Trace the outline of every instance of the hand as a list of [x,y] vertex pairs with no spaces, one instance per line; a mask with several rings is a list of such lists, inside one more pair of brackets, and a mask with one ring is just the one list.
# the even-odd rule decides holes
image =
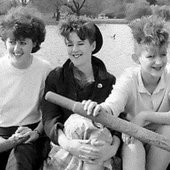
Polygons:
[[133,144],[135,140],[135,138],[123,133],[122,134],[122,139],[125,144]]
[[98,152],[98,148],[94,146],[91,145],[89,140],[82,140],[72,139],[74,140],[69,140],[69,145],[67,150],[73,155],[84,161],[88,162],[89,163],[96,163],[96,161],[95,160],[100,158],[100,153]]
[[22,137],[20,138],[24,137],[29,136],[29,135],[32,130],[30,128],[21,126],[19,127],[18,128],[15,132],[14,136],[18,137]]
[[39,134],[35,131],[34,130],[30,131],[28,140],[24,142],[26,143],[30,143],[37,140],[39,138]]
[[30,137],[30,134],[32,130],[30,128],[26,127],[23,127],[22,126],[18,127],[18,128],[15,133],[16,134],[14,134],[9,138],[15,141],[13,142],[16,142],[18,144],[26,142]]
[[18,131],[16,131],[15,134],[13,134],[10,138],[9,136],[8,140],[13,146],[13,147],[20,144],[25,142],[27,139],[28,141],[29,135],[25,134],[18,133]]
[[150,114],[146,111],[143,111],[139,113],[131,120],[131,122],[136,124],[142,127],[148,124],[149,123],[146,119],[147,114]]
[[87,100],[83,100],[82,103],[84,106],[84,110],[87,111],[87,115],[91,115],[95,117],[96,116],[99,114],[102,109],[102,106],[98,104],[96,104],[98,103],[90,100],[85,101]]
[[111,145],[103,141],[96,141],[96,145],[94,142],[93,145],[95,145],[97,147],[99,155],[99,159],[96,159],[96,162],[102,162],[107,160],[114,156],[116,153],[118,148],[115,144],[114,146],[114,143]]

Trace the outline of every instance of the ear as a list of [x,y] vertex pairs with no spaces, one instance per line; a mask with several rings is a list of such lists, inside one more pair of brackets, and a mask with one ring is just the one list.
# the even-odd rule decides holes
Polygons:
[[96,41],[95,41],[91,44],[92,48],[92,52],[95,50],[96,46]]
[[131,56],[133,61],[138,64],[140,64],[139,59],[139,58],[136,54],[132,54],[132,56]]

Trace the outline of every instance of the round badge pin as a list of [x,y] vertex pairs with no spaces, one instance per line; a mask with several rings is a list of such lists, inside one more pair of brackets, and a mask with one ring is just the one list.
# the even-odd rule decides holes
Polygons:
[[98,88],[102,88],[103,86],[100,82],[97,86]]

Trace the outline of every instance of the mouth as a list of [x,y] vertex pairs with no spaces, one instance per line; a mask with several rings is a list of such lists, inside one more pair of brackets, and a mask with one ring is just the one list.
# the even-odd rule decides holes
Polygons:
[[163,66],[159,67],[152,67],[153,69],[157,71],[161,71],[163,67]]
[[24,54],[22,53],[13,53],[13,56],[17,58],[19,58]]
[[77,59],[78,58],[82,55],[80,54],[73,54],[72,56]]

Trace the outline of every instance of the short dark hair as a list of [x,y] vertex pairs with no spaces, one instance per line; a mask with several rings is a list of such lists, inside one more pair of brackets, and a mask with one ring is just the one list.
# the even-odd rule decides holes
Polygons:
[[5,41],[11,33],[13,34],[16,40],[20,40],[24,38],[28,38],[32,39],[33,43],[35,43],[35,47],[33,47],[32,52],[32,53],[37,52],[40,48],[41,43],[45,40],[45,36],[46,32],[45,25],[44,21],[41,19],[41,15],[39,11],[36,8],[24,6],[18,6],[20,7],[11,8],[9,12],[6,14],[5,18],[1,21],[0,26],[0,35],[2,40]]
[[82,17],[70,16],[65,20],[60,22],[59,26],[59,30],[61,35],[68,40],[69,40],[69,35],[71,32],[75,32],[81,40],[83,40],[88,39],[90,43],[94,43],[92,42],[96,41],[96,29],[94,24],[89,19]]
[[136,19],[131,22],[130,21],[129,27],[131,28],[133,36],[137,44],[138,42],[139,46],[141,44],[153,45],[157,45],[157,46],[161,47],[161,46],[169,43],[169,35],[168,30],[166,24],[166,23],[163,18],[160,17],[155,15],[150,15],[152,16],[145,16],[139,19]]

